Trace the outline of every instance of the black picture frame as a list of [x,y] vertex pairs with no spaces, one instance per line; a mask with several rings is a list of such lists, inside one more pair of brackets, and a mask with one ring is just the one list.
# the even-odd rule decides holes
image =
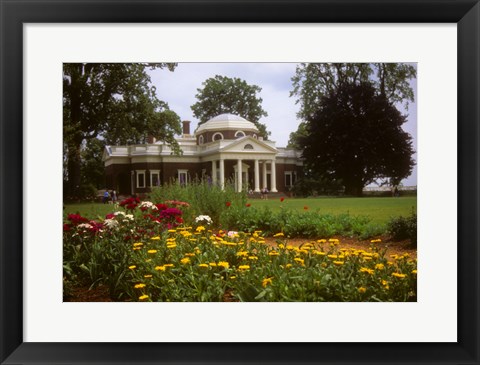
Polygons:
[[[100,0],[36,0],[26,1],[0,0],[1,42],[0,78],[1,82],[0,117],[0,235],[0,363],[5,364],[99,364],[125,363],[134,364],[233,363],[240,364],[283,363],[287,364],[318,363],[358,364],[362,363],[421,364],[480,364],[479,349],[479,297],[480,293],[479,276],[479,166],[480,6],[477,0],[336,0],[261,0],[257,1],[237,0],[144,0],[140,1]],[[456,23],[458,27],[458,297],[458,342],[454,343],[28,343],[23,341],[23,169],[23,23],[155,23],[159,22],[219,22],[372,23]]]

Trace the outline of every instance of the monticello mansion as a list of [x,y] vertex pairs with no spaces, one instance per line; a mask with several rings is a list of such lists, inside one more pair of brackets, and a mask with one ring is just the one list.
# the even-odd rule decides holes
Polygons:
[[157,141],[152,137],[148,137],[148,143],[139,145],[113,146],[106,146],[103,157],[105,168],[107,188],[116,190],[120,194],[140,194],[148,192],[154,187],[164,183],[176,182],[183,185],[188,184],[199,178],[222,187],[229,183],[233,184],[237,191],[245,190],[258,193],[265,187],[271,192],[288,192],[302,172],[303,164],[300,151],[275,146],[275,142],[264,139],[254,124],[239,116],[230,114],[221,114],[202,124],[191,134],[189,121],[183,121],[183,134],[176,139],[183,153],[179,155],[173,154],[172,148],[163,142]]

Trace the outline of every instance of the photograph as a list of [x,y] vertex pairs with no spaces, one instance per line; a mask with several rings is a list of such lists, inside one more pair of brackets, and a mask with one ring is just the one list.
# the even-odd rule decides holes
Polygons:
[[417,63],[301,63],[267,62],[211,63],[63,63],[63,301],[70,302],[417,302],[417,171],[416,155],[417,121]]

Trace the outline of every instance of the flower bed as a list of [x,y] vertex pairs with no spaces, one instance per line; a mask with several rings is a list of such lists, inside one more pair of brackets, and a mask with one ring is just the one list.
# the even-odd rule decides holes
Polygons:
[[245,301],[340,301],[416,301],[416,260],[407,254],[386,256],[373,239],[368,249],[344,248],[338,239],[324,238],[310,240],[297,247],[290,245],[282,232],[275,234],[275,243],[267,245],[262,232],[258,230],[247,233],[215,229],[211,218],[205,215],[197,216],[188,226],[182,219],[182,208],[188,208],[185,202],[172,201],[156,204],[148,202],[129,201],[122,204],[128,211],[116,211],[101,221],[92,221],[77,215],[70,215],[64,225],[64,273],[66,288],[74,281],[85,280],[92,284],[102,283],[108,286],[112,297],[123,300],[142,301],[189,301],[193,302],[234,300]]

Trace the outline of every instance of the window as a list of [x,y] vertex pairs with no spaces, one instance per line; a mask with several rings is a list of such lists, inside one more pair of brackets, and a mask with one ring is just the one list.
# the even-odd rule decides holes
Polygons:
[[292,187],[294,182],[293,177],[293,175],[291,171],[286,171],[285,174],[285,185],[287,188]]
[[212,137],[212,141],[223,140],[224,138],[222,133],[218,132],[216,132]]
[[199,145],[205,144],[204,143],[204,139],[203,135],[200,135],[198,141]]
[[178,170],[178,174],[177,178],[180,185],[182,186],[186,186],[188,182],[188,170]]
[[254,149],[253,145],[249,144],[246,144],[244,147],[245,150],[252,150]]
[[150,170],[150,185],[151,187],[155,187],[160,186],[160,170]]
[[136,170],[136,174],[137,180],[136,178],[137,188],[145,188],[145,170]]
[[258,138],[256,134],[253,134],[253,138],[256,139]]
[[237,131],[235,134],[235,138],[240,138],[245,136],[245,133],[242,131]]

